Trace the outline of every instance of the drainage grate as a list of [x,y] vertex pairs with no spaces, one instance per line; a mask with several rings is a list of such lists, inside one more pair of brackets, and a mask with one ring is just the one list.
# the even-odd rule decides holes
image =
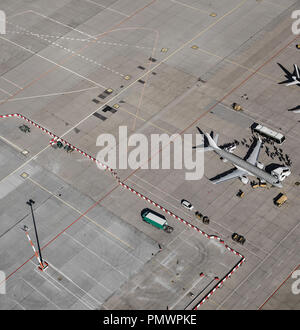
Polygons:
[[99,94],[98,97],[102,99],[104,99],[108,96],[106,94],[102,93],[103,94]]
[[94,115],[94,116],[102,120],[103,121],[105,121],[107,118],[100,114],[96,112],[92,114]]

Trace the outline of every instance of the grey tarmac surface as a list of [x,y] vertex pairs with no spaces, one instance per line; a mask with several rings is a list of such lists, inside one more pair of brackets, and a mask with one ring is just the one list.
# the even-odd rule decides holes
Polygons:
[[[230,0],[222,1],[122,0],[116,1],[58,0],[49,2],[40,0],[19,2],[14,0],[0,4],[7,15],[7,34],[0,36],[0,115],[20,113],[94,157],[100,149],[96,142],[99,134],[110,133],[118,139],[119,126],[127,126],[129,133],[158,134],[197,133],[196,126],[207,132],[214,131],[220,133],[219,144],[240,141],[236,154],[244,157],[252,140],[250,125],[256,121],[284,134],[287,139],[280,148],[290,156],[292,173],[285,181],[283,190],[288,196],[287,204],[278,209],[272,199],[281,191],[276,188],[254,190],[237,180],[214,186],[208,179],[232,167],[212,153],[205,153],[203,179],[191,181],[185,180],[186,170],[165,170],[135,169],[118,170],[118,174],[125,183],[208,234],[217,236],[233,249],[245,257],[245,261],[199,309],[258,309],[267,301],[264,308],[285,309],[296,298],[288,296],[289,285],[284,286],[286,294],[283,300],[272,294],[299,263],[299,188],[294,182],[300,181],[299,116],[286,110],[299,104],[299,86],[289,87],[277,84],[285,78],[278,62],[291,71],[300,56],[295,46],[300,40],[291,33],[291,12],[299,8],[299,0],[278,1]],[[0,270],[6,274],[6,295],[0,295],[0,309],[193,309],[242,259],[214,239],[210,239],[170,216],[165,215],[174,232],[168,234],[141,221],[140,212],[145,207],[156,208],[119,185],[108,172],[99,170],[95,163],[75,151],[70,153],[49,146],[51,137],[39,129],[17,118],[0,119]],[[25,201],[33,199],[43,257],[50,264],[45,272],[37,270],[37,262],[22,226],[30,226],[29,234],[36,247],[29,209]],[[189,200],[200,212],[209,216],[211,224],[205,225],[179,204],[182,198]],[[273,152],[275,147],[265,144],[259,160],[266,165],[283,163],[277,156],[273,159],[268,156],[266,146]],[[232,241],[231,236],[234,231],[246,236],[246,243],[242,246]],[[243,112],[234,112],[232,102],[242,104]],[[31,132],[25,134],[18,129],[23,124],[30,126]],[[242,200],[235,195],[240,188],[246,193]],[[149,147],[147,160],[156,157]],[[114,110],[105,111],[107,104]]]

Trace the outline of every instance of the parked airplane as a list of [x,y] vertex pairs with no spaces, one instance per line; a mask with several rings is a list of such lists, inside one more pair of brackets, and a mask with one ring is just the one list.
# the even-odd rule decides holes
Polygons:
[[235,178],[239,178],[246,185],[249,181],[248,175],[256,177],[267,182],[276,187],[282,188],[281,180],[282,182],[283,178],[279,177],[276,173],[271,174],[263,170],[263,165],[258,162],[259,153],[261,148],[262,141],[261,139],[255,140],[250,148],[254,147],[253,150],[247,154],[245,158],[243,159],[236,155],[228,151],[221,149],[217,144],[219,135],[217,134],[213,137],[207,133],[203,134],[199,127],[197,127],[198,131],[204,136],[204,144],[202,145],[192,147],[195,149],[199,148],[204,151],[213,151],[218,154],[221,158],[226,160],[232,163],[235,167],[234,169],[225,172],[210,180],[215,184],[216,184]]
[[285,76],[287,79],[288,80],[278,83],[281,84],[286,84],[286,86],[299,85],[300,85],[300,74],[298,66],[295,63],[294,66],[294,71],[295,72],[291,73],[279,63],[277,63],[286,74]]

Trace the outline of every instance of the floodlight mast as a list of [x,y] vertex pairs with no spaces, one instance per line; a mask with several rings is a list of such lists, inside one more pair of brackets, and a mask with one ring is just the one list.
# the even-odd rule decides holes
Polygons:
[[30,206],[31,210],[32,217],[34,226],[36,239],[38,247],[39,254],[41,266],[44,268],[44,265],[41,252],[39,241],[36,225],[35,220],[33,209],[33,204],[36,202],[31,199],[25,203],[28,204]]

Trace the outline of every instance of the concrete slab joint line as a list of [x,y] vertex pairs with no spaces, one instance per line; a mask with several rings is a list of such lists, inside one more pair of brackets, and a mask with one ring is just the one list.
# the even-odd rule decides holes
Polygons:
[[0,119],[15,117],[20,118],[26,121],[36,127],[40,129],[44,132],[53,137],[50,142],[51,145],[55,144],[57,141],[61,141],[92,161],[96,162],[110,172],[120,185],[144,200],[148,202],[186,225],[200,233],[209,239],[216,239],[219,243],[224,244],[225,248],[241,258],[237,265],[214,287],[193,309],[197,310],[216,290],[221,287],[226,280],[242,265],[246,258],[238,252],[229,247],[221,238],[215,235],[209,235],[192,224],[168,210],[158,204],[121,181],[117,174],[115,170],[100,162],[95,158],[89,155],[75,146],[74,146],[65,140],[59,137],[45,128],[44,128],[33,121],[20,114],[16,113],[14,114],[0,115]]

